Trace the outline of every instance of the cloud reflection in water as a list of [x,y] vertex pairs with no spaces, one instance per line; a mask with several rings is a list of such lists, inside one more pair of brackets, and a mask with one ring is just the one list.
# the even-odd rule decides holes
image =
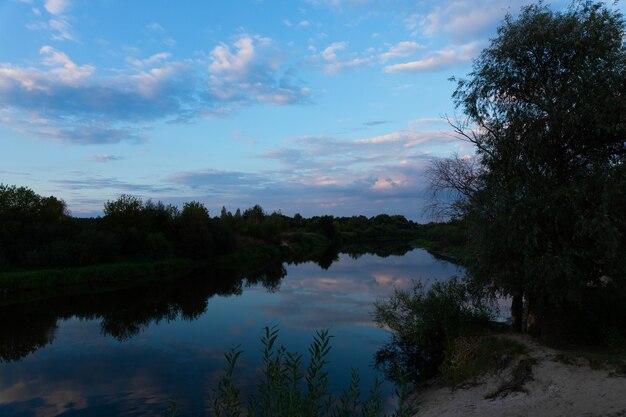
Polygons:
[[[206,415],[207,396],[224,366],[223,352],[239,343],[244,351],[237,374],[245,389],[252,387],[259,368],[259,337],[264,325],[279,325],[280,341],[290,350],[305,352],[315,331],[327,327],[334,336],[330,359],[331,389],[339,390],[349,383],[350,367],[361,368],[363,389],[368,391],[375,374],[368,370],[375,352],[387,338],[386,332],[376,327],[371,320],[374,300],[392,294],[394,288],[408,288],[413,280],[437,280],[460,274],[460,270],[452,265],[436,261],[424,251],[416,250],[401,256],[380,257],[365,255],[355,259],[343,254],[327,271],[312,263],[286,266],[287,276],[273,284],[279,283],[278,290],[272,293],[260,286],[244,287],[233,282],[232,290],[207,287],[211,276],[188,288],[166,287],[112,295],[110,300],[63,301],[58,306],[42,303],[39,313],[32,305],[22,311],[22,329],[37,329],[29,314],[41,314],[39,333],[46,337],[31,336],[19,340],[34,340],[37,346],[24,348],[22,360],[0,363],[0,413],[3,417],[22,416],[48,417],[63,414],[75,416],[110,415],[163,415],[169,398],[176,398],[180,416]],[[43,314],[55,310],[55,315]]]

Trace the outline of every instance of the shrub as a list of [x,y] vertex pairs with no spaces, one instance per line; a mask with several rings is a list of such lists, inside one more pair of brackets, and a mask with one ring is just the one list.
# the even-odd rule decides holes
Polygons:
[[473,301],[467,285],[455,278],[443,282],[436,282],[427,291],[422,283],[416,283],[410,291],[396,290],[394,295],[385,300],[377,301],[375,308],[375,320],[380,326],[389,328],[392,333],[392,340],[378,351],[376,357],[377,366],[383,369],[389,378],[396,380],[404,376],[414,381],[426,379],[436,375],[448,352],[453,350],[455,341],[459,336],[472,334],[486,326],[491,316],[489,309],[484,304]]

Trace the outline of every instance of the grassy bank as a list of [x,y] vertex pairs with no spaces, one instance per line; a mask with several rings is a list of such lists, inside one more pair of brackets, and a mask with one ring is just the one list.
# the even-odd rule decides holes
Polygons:
[[55,269],[46,269],[8,272],[0,273],[0,289],[7,291],[55,288],[78,285],[88,283],[99,285],[152,277],[156,278],[169,277],[173,274],[188,272],[194,267],[194,262],[184,259],[170,259],[161,261],[133,262],[124,262],[94,265],[82,267]]

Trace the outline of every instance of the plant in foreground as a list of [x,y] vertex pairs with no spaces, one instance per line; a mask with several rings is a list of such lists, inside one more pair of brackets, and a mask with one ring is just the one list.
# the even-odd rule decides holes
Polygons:
[[[329,330],[318,331],[309,347],[309,362],[307,368],[303,370],[303,356],[296,352],[288,352],[284,346],[278,346],[278,328],[264,327],[264,334],[261,338],[263,357],[262,375],[247,405],[243,402],[240,387],[235,383],[233,377],[241,351],[237,346],[225,355],[227,365],[212,395],[212,407],[216,417],[256,416],[269,417],[350,417],[354,416],[373,417],[383,415],[383,402],[380,392],[381,381],[377,379],[364,402],[361,398],[359,371],[354,368],[349,386],[338,397],[328,391],[328,373],[325,368],[328,363],[327,356],[331,348]],[[410,389],[408,383],[402,383],[396,391],[398,398],[398,407],[391,417],[409,417],[415,412],[408,400]]]

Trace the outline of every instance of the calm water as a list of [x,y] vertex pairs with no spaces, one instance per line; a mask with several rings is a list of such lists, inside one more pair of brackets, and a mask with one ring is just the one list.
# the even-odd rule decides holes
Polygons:
[[403,256],[379,257],[368,254],[354,260],[344,254],[326,270],[313,263],[275,267],[262,276],[250,277],[250,282],[236,280],[217,286],[212,275],[192,278],[182,283],[164,283],[144,288],[119,291],[97,296],[61,297],[53,300],[0,308],[0,416],[135,416],[164,415],[168,399],[176,399],[180,416],[208,415],[210,391],[225,364],[223,353],[236,344],[244,350],[238,370],[239,382],[245,387],[254,386],[260,359],[260,338],[263,326],[280,326],[280,342],[291,351],[305,352],[316,330],[328,327],[333,336],[329,370],[332,390],[339,391],[348,384],[351,368],[361,368],[362,390],[370,390],[376,373],[372,368],[373,356],[389,336],[372,322],[373,302],[378,298],[392,294],[394,287],[408,288],[413,280],[438,280],[462,273],[456,266],[435,259],[424,250],[414,250]]

